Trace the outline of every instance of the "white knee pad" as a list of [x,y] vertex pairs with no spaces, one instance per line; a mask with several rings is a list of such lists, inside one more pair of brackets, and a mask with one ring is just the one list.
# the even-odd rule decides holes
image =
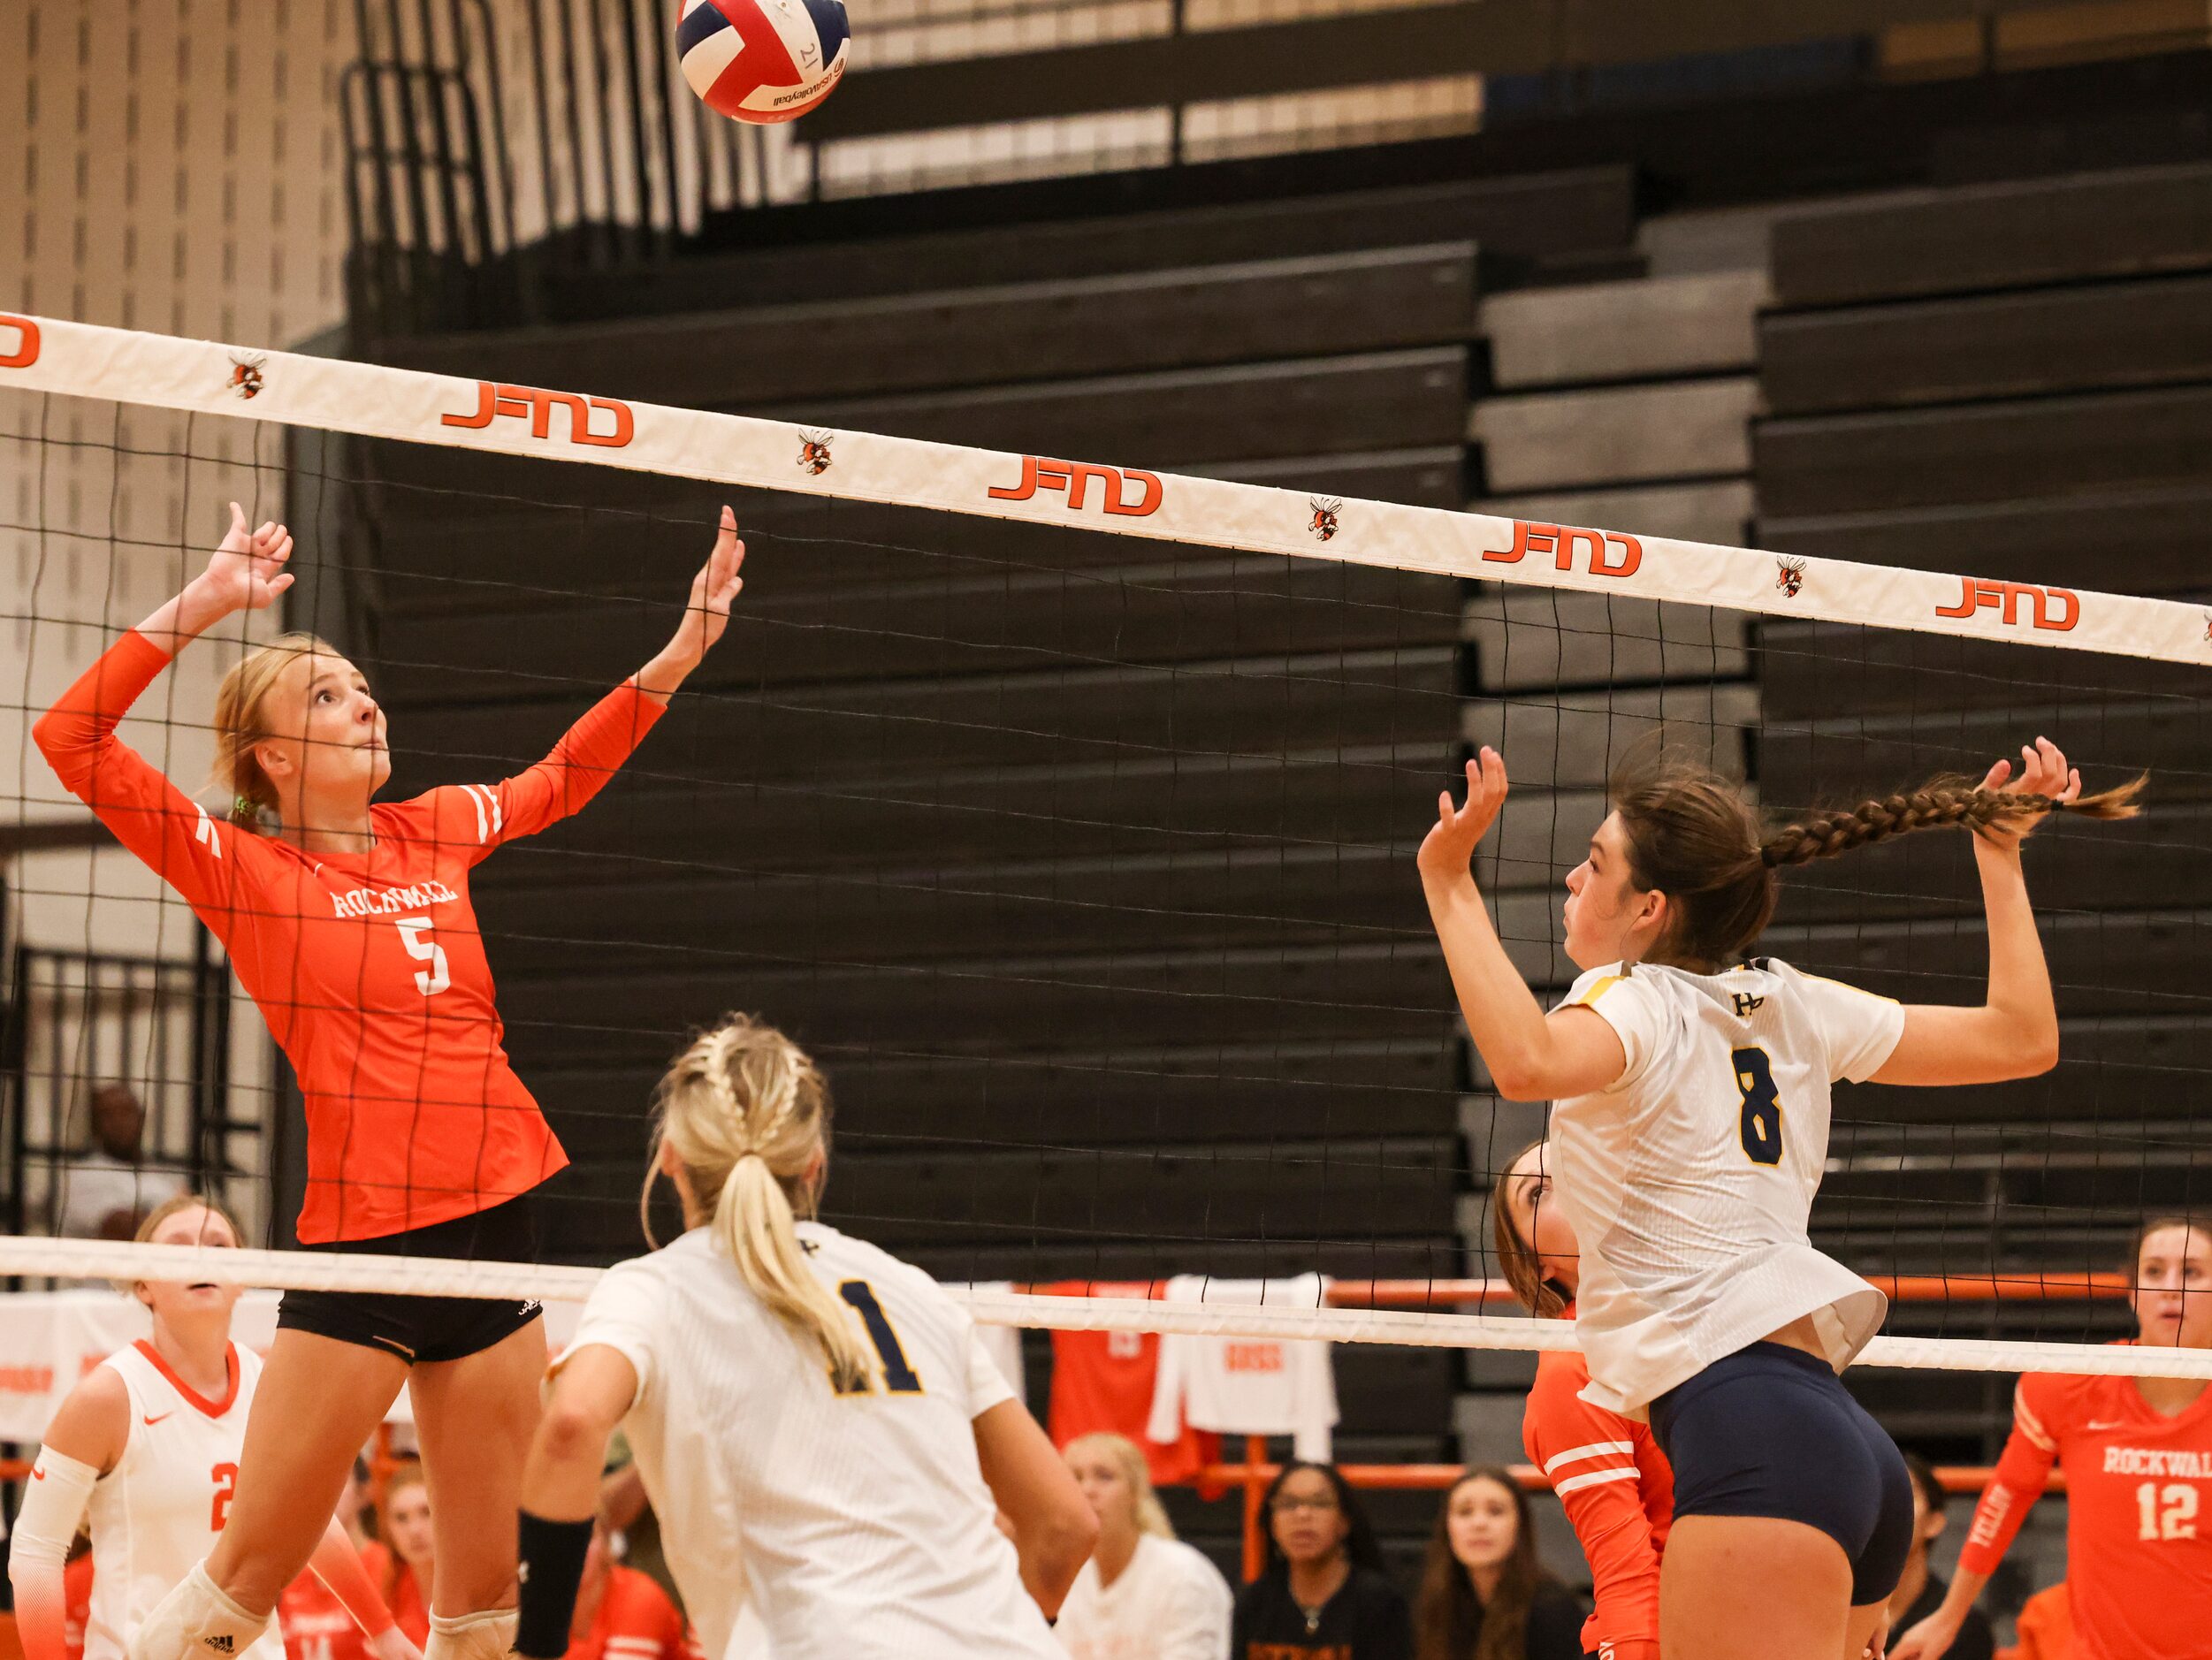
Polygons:
[[267,1629],[271,1617],[250,1615],[212,1583],[202,1562],[196,1565],[140,1625],[128,1643],[128,1660],[238,1660]]
[[[512,1653],[517,1628],[518,1611],[509,1608],[455,1616],[431,1615],[430,1638],[424,1648],[424,1660],[505,1660]],[[130,1660],[141,1660],[134,1654]]]

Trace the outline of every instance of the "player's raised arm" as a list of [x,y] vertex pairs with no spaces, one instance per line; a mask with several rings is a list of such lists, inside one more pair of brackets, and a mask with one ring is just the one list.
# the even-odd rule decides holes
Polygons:
[[1936,1085],[1995,1082],[2040,1074],[2057,1063],[2060,1034],[2051,983],[2023,872],[2020,844],[2048,813],[2063,811],[2106,820],[2133,816],[2142,780],[2085,798],[2079,773],[2047,738],[2022,747],[2021,771],[2013,783],[2010,761],[1997,760],[1978,787],[1939,786],[1923,793],[1971,829],[1987,919],[1989,959],[1986,1000],[1976,1005],[1907,1005],[1898,1045],[1873,1080],[1893,1085]]
[[745,552],[733,508],[726,505],[721,509],[717,536],[707,560],[693,579],[683,616],[667,646],[644,666],[635,677],[639,691],[662,704],[684,681],[727,630],[732,603],[744,586],[740,573]]
[[1509,791],[1503,758],[1487,745],[1466,765],[1467,798],[1455,809],[1448,791],[1438,796],[1438,815],[1416,855],[1424,893],[1468,1031],[1499,1093],[1510,1100],[1534,1100],[1604,1089],[1619,1077],[1627,1062],[1624,1047],[1612,1028],[1583,1009],[1568,1008],[1546,1015],[1506,950],[1470,872],[1474,850],[1497,819]]

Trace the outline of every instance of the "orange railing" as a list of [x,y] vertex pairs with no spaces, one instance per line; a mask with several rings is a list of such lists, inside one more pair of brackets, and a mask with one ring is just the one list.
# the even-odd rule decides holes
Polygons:
[[[1258,1578],[1264,1563],[1264,1495],[1283,1466],[1267,1461],[1264,1437],[1248,1437],[1244,1463],[1208,1466],[1194,1481],[1201,1494],[1241,1487],[1243,1498],[1243,1569],[1246,1580]],[[1341,1465],[1336,1467],[1350,1486],[1359,1489],[1442,1491],[1451,1487],[1464,1469],[1457,1464],[1412,1464],[1408,1465]],[[1935,1473],[1948,1493],[1978,1495],[1991,1479],[1993,1469],[1984,1466],[1939,1466]],[[1548,1493],[1551,1486],[1536,1466],[1513,1466],[1512,1473],[1525,1491]],[[2065,1492],[2064,1472],[2053,1471],[2045,1491]]]
[[[2124,1296],[2131,1287],[2128,1275],[2117,1273],[2094,1273],[2067,1275],[1865,1275],[1894,1301],[1911,1302],[2101,1299]],[[1515,1298],[1507,1282],[1497,1279],[1428,1280],[1337,1280],[1327,1288],[1323,1299],[1331,1307],[1427,1308],[1514,1304]]]

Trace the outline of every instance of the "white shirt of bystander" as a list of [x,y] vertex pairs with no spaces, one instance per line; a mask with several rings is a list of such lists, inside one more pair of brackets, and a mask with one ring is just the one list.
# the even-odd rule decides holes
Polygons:
[[1180,1542],[1147,1534],[1140,1536],[1133,1557],[1110,1586],[1102,1586],[1095,1558],[1083,1566],[1062,1608],[1054,1633],[1073,1660],[1229,1660],[1233,1595],[1222,1575],[1199,1550]]

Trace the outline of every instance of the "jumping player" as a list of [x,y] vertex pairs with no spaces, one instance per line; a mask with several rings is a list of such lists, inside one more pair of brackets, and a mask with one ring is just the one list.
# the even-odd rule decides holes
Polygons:
[[[1471,876],[1470,858],[1507,795],[1504,762],[1489,748],[1468,764],[1465,805],[1443,796],[1418,864],[1468,1031],[1501,1096],[1553,1101],[1550,1161],[1556,1197],[1583,1247],[1577,1325],[1592,1376],[1583,1398],[1628,1417],[1647,1416],[1675,1475],[1675,1517],[1661,1568],[1660,1646],[1669,1660],[1855,1660],[1877,1641],[1911,1536],[1911,1481],[1894,1443],[1842,1388],[1837,1375],[1880,1326],[1882,1294],[1811,1246],[1806,1224],[1826,1159],[1831,1084],[1839,1077],[1934,1086],[2033,1076],[2056,1062],[2058,1020],[2019,862],[2022,837],[2050,811],[2125,817],[2138,786],[2087,798],[2058,749],[2041,739],[2024,750],[2018,788],[2002,760],[1979,783],[1950,780],[1766,834],[1733,786],[1698,767],[1640,760],[1613,781],[1610,811],[1566,886],[1565,952],[1583,972],[1562,1006],[1546,1016],[1504,948]],[[1981,880],[1990,956],[1987,997],[1979,1007],[1907,1007],[1745,953],[1773,915],[1778,869],[1936,825],[1969,827]]]
[[668,1563],[707,1654],[727,1654],[749,1591],[776,1660],[1064,1660],[1047,1625],[1091,1550],[1098,1527],[1073,1477],[978,1341],[972,1320],[929,1276],[872,1245],[811,1221],[827,1170],[829,1102],[825,1080],[798,1047],[772,1028],[734,1016],[680,1055],[660,1085],[658,1145],[651,1168],[676,1186],[688,1231],[667,1247],[614,1267],[594,1291],[557,1369],[523,1482],[522,1611],[516,1650],[533,1660],[560,1660],[568,1644],[609,1435],[621,1424],[662,1527]]
[[[1976,1511],[1956,1574],[1941,1607],[1892,1645],[1893,1660],[1941,1660],[2045,1487],[2055,1464],[2067,1473],[2067,1579],[2077,1660],[2212,1660],[2212,1389],[2200,1380],[2028,1374],[2017,1385],[2013,1431]],[[2172,1215],[2153,1219],[2137,1234],[2131,1297],[2141,1345],[2212,1350],[2212,1216]]]
[[[1582,1397],[1591,1380],[1587,1359],[1578,1350],[1542,1352],[1523,1417],[1523,1450],[1558,1496],[1591,1570],[1595,1608],[1582,1631],[1583,1648],[1604,1660],[1659,1660],[1660,1564],[1674,1514],[1674,1474],[1649,1426]],[[1573,1318],[1582,1255],[1546,1169],[1546,1144],[1539,1139],[1516,1154],[1499,1183],[1492,1201],[1492,1242],[1505,1275],[1525,1307],[1544,1318]]]
[[[152,1315],[152,1335],[110,1356],[70,1392],[47,1430],[15,1526],[9,1567],[26,1660],[64,1660],[64,1561],[81,1527],[89,1522],[94,1573],[83,1645],[86,1660],[119,1660],[148,1613],[205,1557],[222,1530],[233,1501],[245,1434],[263,1366],[256,1355],[230,1340],[237,1286],[139,1281],[130,1291]],[[342,1526],[331,1521],[309,1565],[367,1635],[367,1651],[378,1660],[416,1660],[417,1654],[378,1598]],[[156,1207],[137,1231],[140,1242],[237,1248],[236,1223],[219,1202],[182,1195]],[[283,1660],[284,1648],[272,1628],[242,1653],[241,1660]]]
[[[726,627],[743,553],[729,509],[669,645],[580,720],[541,763],[498,784],[440,788],[399,805],[371,804],[391,772],[386,722],[359,670],[313,636],[288,635],[243,659],[224,680],[214,714],[218,771],[237,804],[229,820],[209,815],[114,735],[117,724],[179,650],[226,617],[271,605],[289,584],[290,535],[278,524],[252,529],[234,503],[232,529],[202,575],[108,651],[36,726],[36,740],[53,769],[122,841],[179,892],[215,934],[298,1075],[306,1102],[308,1181],[298,1237],[332,1250],[526,1260],[538,1251],[533,1192],[568,1161],[506,1055],[487,962],[468,895],[469,870],[506,841],[538,832],[584,806],[625,760]],[[286,1295],[226,1526],[216,1548],[138,1627],[132,1660],[245,1652],[324,1532],[352,1461],[404,1382],[410,1388],[425,1463],[437,1487],[438,1575],[428,1650],[434,1660],[505,1656],[513,1623],[515,1492],[536,1412],[545,1345],[535,1303],[294,1291]]]

